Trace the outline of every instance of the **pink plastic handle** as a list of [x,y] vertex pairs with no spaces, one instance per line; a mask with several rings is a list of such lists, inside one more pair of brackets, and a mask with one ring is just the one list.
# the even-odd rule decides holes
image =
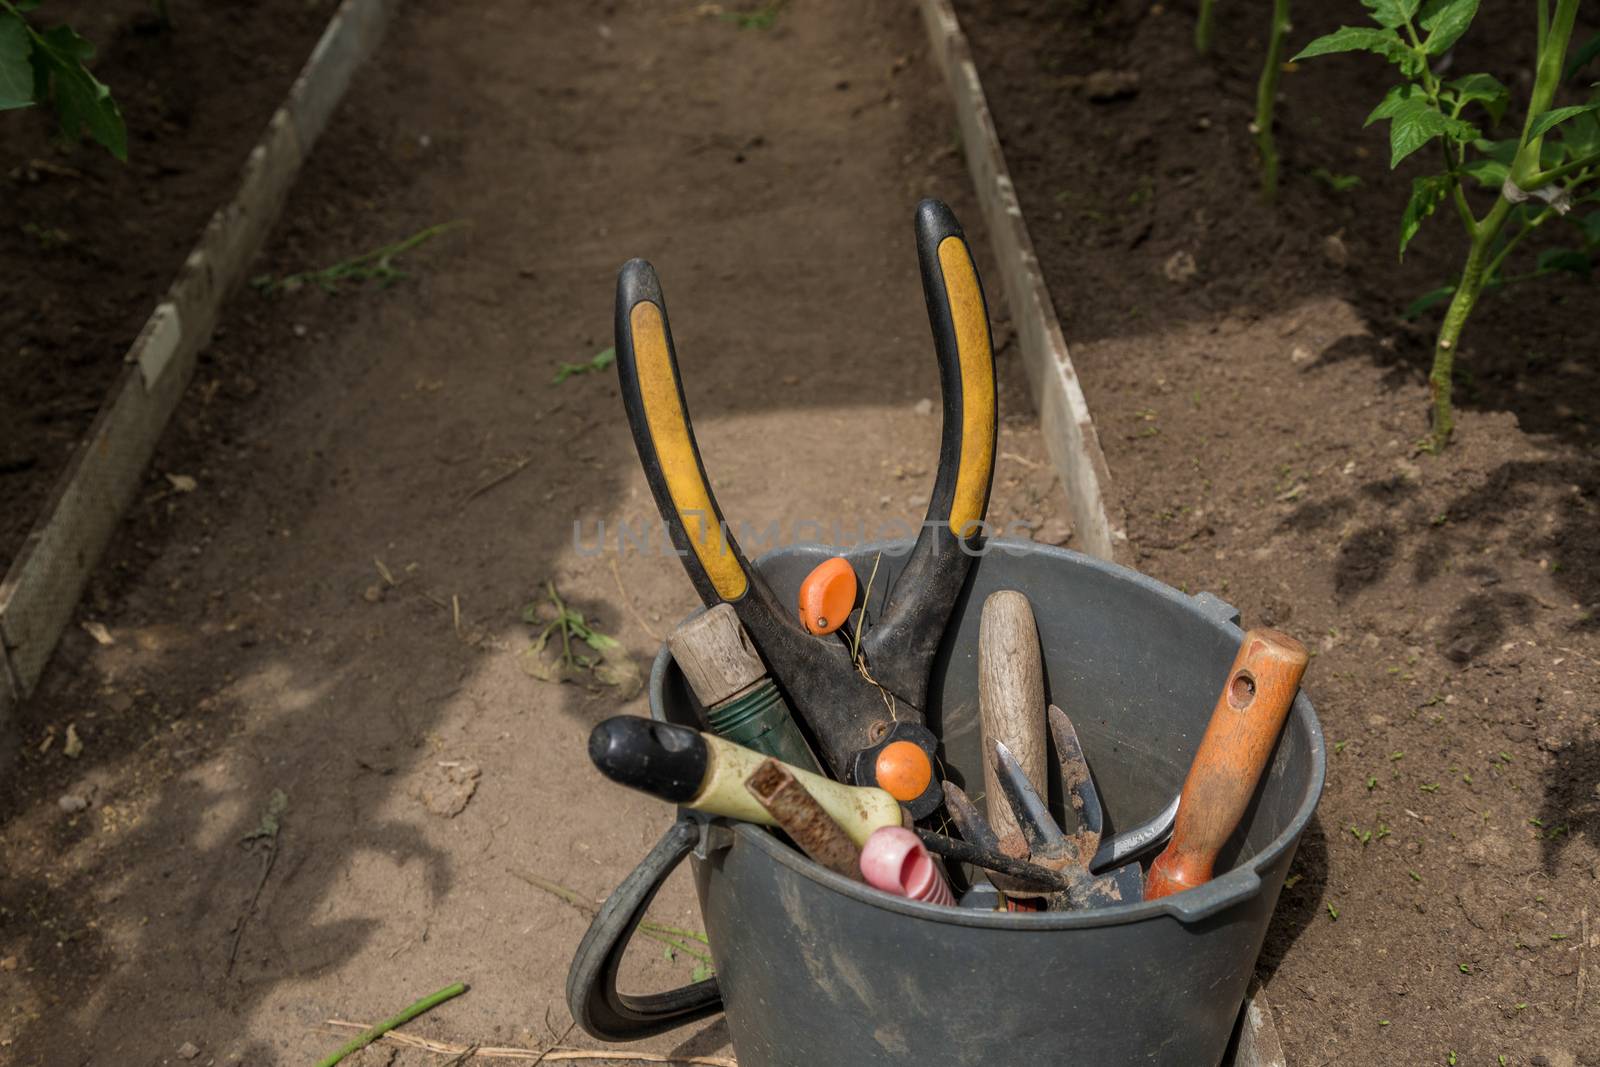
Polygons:
[[955,902],[951,889],[938,865],[914,832],[901,827],[889,826],[874,831],[862,848],[860,864],[862,874],[868,884],[880,890],[924,902],[954,907]]

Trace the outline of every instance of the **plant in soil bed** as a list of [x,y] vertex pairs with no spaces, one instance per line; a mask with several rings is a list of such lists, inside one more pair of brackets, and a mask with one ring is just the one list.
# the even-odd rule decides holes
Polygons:
[[[1264,63],[1258,80],[1256,114],[1249,128],[1256,144],[1261,170],[1261,190],[1263,201],[1270,203],[1275,199],[1278,185],[1279,159],[1273,130],[1276,99],[1283,66],[1282,57],[1284,43],[1290,29],[1290,0],[1271,0],[1271,20]],[[1212,0],[1201,0],[1195,31],[1195,46],[1202,55],[1209,51],[1214,37],[1214,13]]]
[[1255,137],[1261,169],[1261,190],[1263,201],[1270,203],[1276,198],[1279,170],[1279,158],[1273,131],[1275,106],[1282,65],[1282,54],[1284,42],[1290,29],[1290,0],[1273,0],[1267,51],[1257,87],[1257,111],[1251,130]]
[[0,111],[19,109],[49,102],[54,104],[63,136],[75,140],[86,131],[119,160],[127,160],[127,142],[125,124],[108,87],[96,80],[85,65],[95,54],[94,46],[66,25],[40,31],[24,16],[38,7],[42,0],[0,0]]
[[[1464,327],[1483,293],[1566,269],[1587,276],[1594,250],[1600,247],[1600,211],[1574,209],[1600,200],[1593,187],[1600,178],[1600,92],[1591,92],[1586,102],[1557,107],[1555,98],[1564,80],[1572,81],[1600,51],[1600,38],[1592,40],[1567,62],[1579,0],[1536,0],[1537,69],[1520,133],[1514,139],[1490,140],[1474,121],[1497,125],[1511,102],[1510,89],[1488,73],[1472,73],[1446,80],[1433,69],[1468,29],[1480,0],[1362,0],[1375,26],[1345,26],[1308,44],[1294,60],[1349,51],[1370,51],[1396,64],[1405,80],[1391,89],[1366,122],[1390,122],[1391,167],[1437,140],[1441,170],[1416,179],[1402,218],[1399,245],[1401,256],[1421,225],[1442,203],[1452,202],[1470,243],[1458,281],[1425,295],[1408,309],[1408,315],[1449,300],[1437,334],[1430,377],[1431,431],[1423,446],[1434,453],[1446,446],[1454,426],[1451,399],[1454,356]],[[1545,250],[1532,271],[1509,275],[1505,269],[1508,257],[1525,237],[1554,220],[1577,225],[1581,248]],[[1464,184],[1467,178],[1497,193],[1494,204],[1481,216],[1473,210]]]

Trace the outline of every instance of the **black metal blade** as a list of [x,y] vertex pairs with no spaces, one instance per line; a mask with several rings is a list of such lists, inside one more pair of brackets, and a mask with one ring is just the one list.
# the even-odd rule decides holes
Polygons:
[[1033,855],[1058,856],[1071,848],[1049,810],[1048,806],[1031,784],[1023,770],[1004,743],[997,740],[994,744],[993,760],[1000,786]]
[[986,820],[960,787],[945,780],[942,785],[947,809],[953,822],[962,838],[981,849],[998,854],[1000,850],[999,840]]

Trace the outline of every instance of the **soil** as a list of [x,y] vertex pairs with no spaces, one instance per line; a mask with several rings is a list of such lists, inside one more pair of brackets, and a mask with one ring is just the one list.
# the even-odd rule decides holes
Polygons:
[[336,5],[332,0],[279,0],[169,5],[174,26],[163,29],[149,0],[59,0],[33,14],[40,27],[68,24],[96,45],[95,76],[111,87],[128,126],[128,162],[120,163],[93,142],[65,142],[50,107],[8,113],[0,126],[0,270],[13,285],[0,306],[0,381],[0,573],[9,565],[101,404],[140,328],[195,243],[211,213],[231,196],[245,158],[289,87]]
[[[534,1047],[595,1044],[569,1024],[563,981],[588,915],[525,880],[546,879],[596,902],[621,881],[671,821],[668,807],[600,781],[582,754],[592,724],[618,711],[645,712],[644,698],[536,680],[518,666],[533,632],[521,615],[548,583],[641,662],[697,600],[677,561],[652,554],[585,551],[599,522],[645,524],[655,515],[610,372],[554,379],[561,363],[585,363],[609,345],[616,269],[632,255],[653,259],[667,288],[686,389],[709,470],[728,516],[795,535],[797,525],[920,520],[937,453],[938,419],[924,413],[939,389],[912,244],[912,207],[927,194],[952,203],[985,269],[988,246],[952,134],[952,116],[914,8],[894,0],[830,0],[784,7],[770,28],[743,28],[702,4],[483,1],[468,20],[442,0],[402,4],[381,51],[363,68],[305,169],[256,273],[287,274],[327,266],[447,221],[467,222],[408,252],[397,284],[234,297],[151,467],[147,486],[85,594],[78,627],[70,627],[36,695],[19,711],[0,794],[0,1059],[16,1064],[311,1063],[345,1040],[324,1019],[375,1020],[459,979],[473,988],[406,1029],[439,1040]],[[991,290],[1003,388],[994,517],[1069,539],[998,293]],[[625,988],[664,989],[688,982],[694,960],[648,942],[627,963]],[[647,1051],[727,1055],[726,1027],[716,1021],[641,1043]],[[691,888],[680,874],[654,902],[652,916],[675,927],[699,927]],[[169,274],[161,268],[124,316],[129,338]],[[440,1062],[428,1052],[363,1051],[351,1064]],[[110,284],[124,257],[107,257],[83,285]],[[288,800],[274,836],[264,821],[277,790]],[[175,492],[169,473],[195,479],[193,492]]]
[[[1278,117],[1284,181],[1276,206],[1261,205],[1250,125],[1268,11],[1219,3],[1215,54],[1199,57],[1192,46],[1194,7],[1119,3],[965,2],[958,4],[1110,468],[1115,523],[1127,530],[1127,558],[1143,571],[1193,592],[1209,588],[1241,608],[1246,624],[1279,625],[1315,648],[1307,683],[1330,743],[1328,789],[1302,845],[1259,966],[1292,1064],[1600,1064],[1600,1004],[1594,988],[1600,938],[1600,566],[1596,292],[1557,278],[1484,301],[1462,338],[1457,441],[1438,458],[1414,449],[1427,430],[1425,377],[1437,315],[1407,324],[1400,309],[1459,270],[1465,239],[1448,211],[1429,221],[1402,263],[1395,258],[1399,214],[1419,163],[1388,173],[1386,129],[1361,124],[1388,84],[1385,64],[1369,56],[1319,58],[1284,73]],[[1487,4],[1456,52],[1456,71],[1490,70],[1523,95],[1530,82],[1534,25],[1523,5]],[[1356,5],[1298,5],[1290,50],[1362,14]],[[1132,80],[1090,74],[1133,71],[1138,89],[1110,100],[1090,100],[1086,86]],[[1314,172],[1359,176],[1355,189],[1337,193]]]

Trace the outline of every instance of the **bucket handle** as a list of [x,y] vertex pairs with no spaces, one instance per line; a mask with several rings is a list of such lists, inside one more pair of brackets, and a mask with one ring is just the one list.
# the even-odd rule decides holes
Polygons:
[[722,1010],[721,988],[715,977],[663,993],[635,996],[619,992],[616,982],[623,955],[645,911],[669,875],[701,842],[703,822],[682,814],[649,853],[608,898],[592,922],[575,955],[567,980],[567,1000],[572,1016],[586,1033],[603,1041],[626,1041],[643,1039],[689,1023]]

